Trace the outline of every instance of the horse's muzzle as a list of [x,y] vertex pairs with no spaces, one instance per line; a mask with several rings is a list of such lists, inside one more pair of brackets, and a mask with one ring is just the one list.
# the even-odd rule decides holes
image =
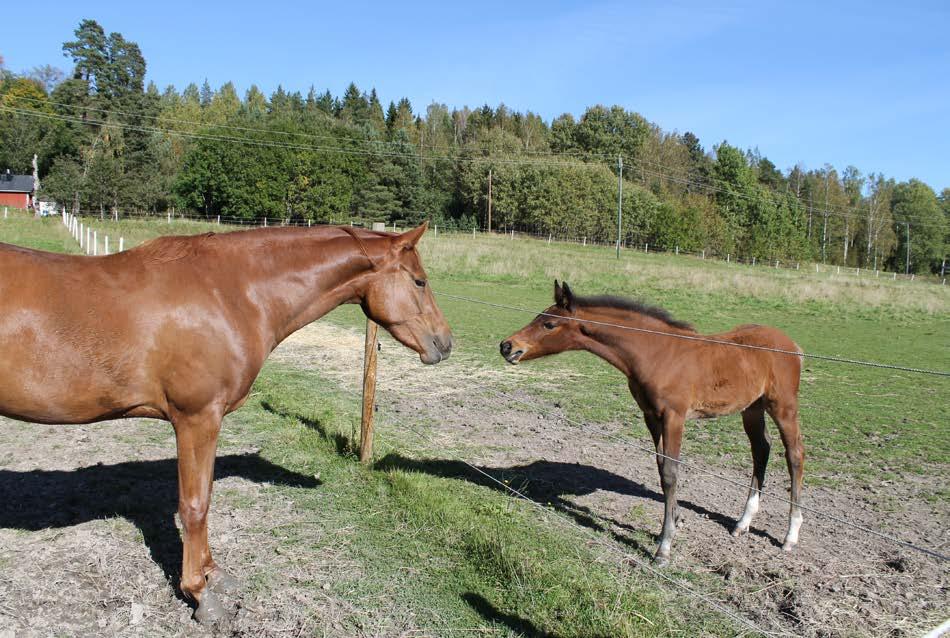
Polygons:
[[430,365],[439,363],[449,358],[451,352],[453,347],[453,340],[450,333],[446,337],[432,336],[430,344],[420,356],[423,363]]

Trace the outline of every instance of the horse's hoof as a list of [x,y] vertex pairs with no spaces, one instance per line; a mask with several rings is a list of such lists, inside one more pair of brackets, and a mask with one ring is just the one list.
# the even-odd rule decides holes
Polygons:
[[243,588],[243,581],[232,576],[224,570],[218,567],[207,575],[206,579],[209,590],[219,594],[232,595],[239,593]]
[[669,556],[663,556],[658,554],[654,557],[653,562],[654,567],[660,568],[664,568],[668,566],[670,561]]
[[793,550],[797,543],[793,543],[786,541],[782,546],[782,550],[785,552],[790,552]]
[[195,620],[202,625],[212,625],[223,619],[225,615],[225,611],[214,593],[206,588],[202,594],[198,605],[194,613]]
[[741,527],[737,525],[732,531],[731,534],[732,536],[737,538],[739,537],[748,531],[748,527]]

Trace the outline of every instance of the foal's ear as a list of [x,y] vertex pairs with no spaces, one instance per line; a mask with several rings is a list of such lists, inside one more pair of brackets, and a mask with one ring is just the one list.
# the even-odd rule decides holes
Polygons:
[[560,286],[555,279],[555,302],[558,307],[572,312],[574,308],[574,296],[566,281]]
[[428,227],[428,221],[425,221],[417,227],[401,234],[397,237],[395,239],[394,245],[398,248],[405,250],[409,250],[413,249],[426,231]]

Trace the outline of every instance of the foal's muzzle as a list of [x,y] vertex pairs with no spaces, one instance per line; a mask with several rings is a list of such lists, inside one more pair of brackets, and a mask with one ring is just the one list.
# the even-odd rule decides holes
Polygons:
[[513,365],[517,364],[519,359],[523,356],[525,351],[521,349],[514,350],[514,346],[510,340],[507,340],[500,343],[500,352],[507,362]]

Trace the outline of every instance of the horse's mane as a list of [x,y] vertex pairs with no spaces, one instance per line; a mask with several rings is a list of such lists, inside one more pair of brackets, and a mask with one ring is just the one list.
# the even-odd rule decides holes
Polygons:
[[598,308],[610,308],[629,311],[645,315],[659,320],[672,327],[695,332],[695,328],[689,323],[677,320],[665,309],[649,305],[638,300],[610,295],[599,295],[597,296],[581,297],[575,296],[572,301],[577,307]]

